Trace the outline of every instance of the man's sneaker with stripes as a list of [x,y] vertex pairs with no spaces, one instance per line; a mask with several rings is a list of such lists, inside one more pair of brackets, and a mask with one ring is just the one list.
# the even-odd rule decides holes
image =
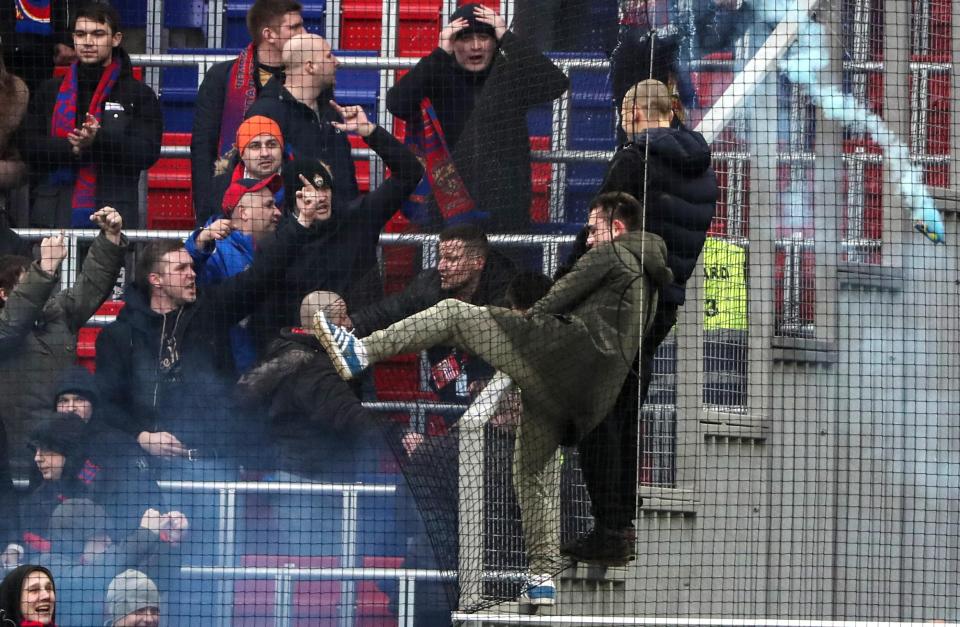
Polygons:
[[360,339],[356,338],[352,332],[327,321],[323,312],[319,310],[314,317],[314,332],[336,368],[339,375],[345,380],[349,380],[359,375],[368,365],[365,348]]
[[527,587],[521,595],[520,602],[532,606],[553,606],[556,602],[556,586],[553,577],[547,573],[540,575],[530,575],[527,579]]

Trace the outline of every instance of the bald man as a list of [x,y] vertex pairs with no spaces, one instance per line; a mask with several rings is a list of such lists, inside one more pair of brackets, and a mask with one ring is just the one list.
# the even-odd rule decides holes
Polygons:
[[284,45],[282,58],[286,79],[284,84],[276,77],[266,84],[247,113],[247,117],[261,115],[276,121],[286,142],[286,151],[297,158],[320,159],[330,166],[336,189],[335,203],[345,205],[358,195],[356,179],[347,136],[331,124],[341,120],[336,110],[330,105],[335,81],[335,73],[339,63],[325,39],[315,34],[301,34],[293,37]]

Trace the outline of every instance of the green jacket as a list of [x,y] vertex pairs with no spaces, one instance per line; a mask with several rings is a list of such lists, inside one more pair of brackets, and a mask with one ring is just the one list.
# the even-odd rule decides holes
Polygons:
[[101,234],[94,240],[74,287],[55,293],[59,277],[45,273],[35,261],[23,279],[12,292],[0,312],[0,416],[6,425],[11,459],[20,469],[31,464],[32,454],[27,450],[26,435],[29,430],[29,416],[38,409],[53,409],[53,390],[63,370],[76,361],[77,332],[96,311],[111,292],[124,261],[124,254],[127,244],[125,238],[118,247]]
[[560,431],[560,440],[567,444],[577,442],[602,420],[612,407],[638,351],[641,334],[651,323],[656,308],[658,289],[673,280],[666,260],[666,245],[659,236],[640,231],[623,234],[611,244],[600,245],[587,252],[563,278],[525,314],[494,308],[490,310],[498,323],[507,333],[523,363],[514,370],[515,381],[521,390],[525,413],[538,414]]

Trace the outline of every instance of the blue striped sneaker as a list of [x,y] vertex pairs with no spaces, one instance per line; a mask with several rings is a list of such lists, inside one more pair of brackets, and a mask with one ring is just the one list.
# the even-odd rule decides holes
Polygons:
[[547,574],[536,576],[528,576],[527,581],[527,587],[520,596],[520,602],[533,606],[553,606],[556,602],[556,587],[553,577]]
[[365,370],[368,365],[365,348],[361,340],[355,337],[353,333],[327,321],[322,311],[318,311],[314,317],[314,331],[322,346],[330,358],[340,376],[345,380],[349,380],[357,376]]

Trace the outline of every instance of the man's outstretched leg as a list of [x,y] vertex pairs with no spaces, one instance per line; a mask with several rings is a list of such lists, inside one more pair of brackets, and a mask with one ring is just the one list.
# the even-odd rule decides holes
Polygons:
[[315,330],[321,343],[342,376],[347,379],[353,378],[370,365],[396,355],[418,352],[438,345],[453,346],[478,357],[516,380],[526,367],[515,350],[510,340],[487,308],[473,305],[454,299],[445,299],[436,305],[402,320],[361,340],[342,328],[329,324],[320,312],[315,322]]

